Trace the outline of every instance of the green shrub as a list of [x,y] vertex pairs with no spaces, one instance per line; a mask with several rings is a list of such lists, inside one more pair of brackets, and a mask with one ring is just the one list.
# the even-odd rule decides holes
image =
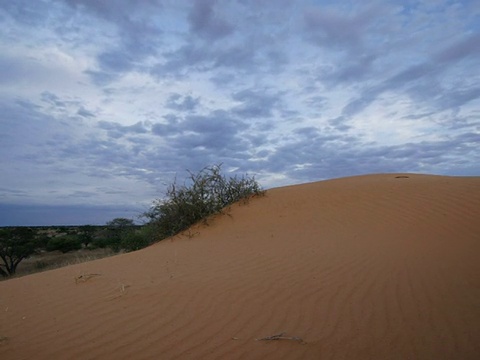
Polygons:
[[105,248],[109,246],[109,239],[108,239],[104,237],[97,237],[93,239],[89,246],[91,248],[89,249]]
[[114,252],[118,252],[121,250],[121,246],[122,238],[120,234],[117,236],[111,236],[109,235],[96,238],[90,243],[90,247],[91,249],[102,248],[109,248],[113,250]]
[[227,178],[221,174],[221,165],[216,165],[202,169],[196,174],[189,172],[190,175],[183,186],[179,186],[175,183],[168,188],[165,200],[156,200],[150,210],[144,214],[150,221],[150,225],[154,226],[159,240],[176,234],[186,229],[192,225],[202,220],[206,221],[209,216],[222,212],[229,205],[241,200],[246,201],[251,197],[257,195],[262,195],[264,192],[254,178],[245,176],[240,177]]
[[121,243],[120,246],[121,248],[128,252],[135,251],[146,247],[151,244],[151,242],[148,237],[147,237],[143,234],[140,232],[131,232],[122,237]]
[[67,252],[81,249],[82,245],[81,241],[79,240],[77,236],[71,235],[62,236],[51,238],[48,242],[46,247],[47,251],[54,251],[58,250],[63,253],[67,253]]

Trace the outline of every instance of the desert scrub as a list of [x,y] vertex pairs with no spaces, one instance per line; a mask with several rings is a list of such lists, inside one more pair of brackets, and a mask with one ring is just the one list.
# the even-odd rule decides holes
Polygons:
[[148,225],[155,229],[158,239],[163,239],[175,235],[196,223],[206,219],[212,215],[224,212],[229,205],[239,201],[248,201],[251,197],[261,195],[265,192],[253,177],[245,176],[228,178],[221,174],[221,164],[203,168],[197,173],[188,172],[189,174],[183,185],[179,185],[175,182],[169,186],[164,200],[156,200],[149,211],[143,215],[149,219]]

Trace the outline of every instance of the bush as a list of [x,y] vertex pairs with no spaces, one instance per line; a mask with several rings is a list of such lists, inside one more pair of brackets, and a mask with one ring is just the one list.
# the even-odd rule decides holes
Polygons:
[[54,237],[49,240],[46,247],[47,251],[54,251],[58,250],[63,253],[67,253],[67,252],[81,249],[82,245],[81,241],[79,240],[77,236],[69,235]]
[[90,249],[105,248],[109,247],[109,242],[111,241],[105,237],[95,237],[90,244]]
[[120,244],[121,248],[128,252],[135,251],[146,247],[151,244],[151,242],[145,235],[140,232],[133,232],[125,235],[122,239]]
[[168,188],[165,200],[156,200],[150,211],[144,214],[155,228],[160,240],[176,234],[186,229],[192,225],[214,214],[221,213],[229,205],[241,200],[247,201],[250,197],[263,194],[264,192],[254,178],[245,176],[239,177],[227,178],[221,174],[221,165],[216,165],[202,169],[196,174],[189,172],[190,175],[183,186],[179,186],[175,183]]

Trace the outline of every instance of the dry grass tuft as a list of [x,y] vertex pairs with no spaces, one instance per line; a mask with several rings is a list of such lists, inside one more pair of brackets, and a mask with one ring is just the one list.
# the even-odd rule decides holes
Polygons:
[[296,341],[301,343],[305,343],[302,338],[298,337],[289,337],[284,335],[287,333],[283,332],[278,334],[277,334],[261,338],[255,339],[257,341],[267,341],[286,340],[291,340]]
[[76,277],[75,278],[75,282],[76,284],[85,282],[92,278],[92,277],[101,276],[101,274],[97,273],[92,273],[88,274],[83,274]]

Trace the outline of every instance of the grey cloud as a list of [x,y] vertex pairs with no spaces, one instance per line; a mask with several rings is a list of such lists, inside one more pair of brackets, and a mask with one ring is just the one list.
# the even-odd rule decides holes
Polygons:
[[163,117],[167,123],[157,123],[153,124],[152,129],[152,133],[155,135],[162,136],[166,137],[176,135],[182,132],[183,128],[181,124],[180,117],[173,114],[169,114]]
[[102,69],[107,69],[115,73],[119,73],[127,71],[131,69],[133,65],[135,59],[127,49],[121,48],[111,51],[102,53],[96,58],[99,62]]
[[[308,105],[319,109],[327,105],[329,99],[325,96],[319,95],[313,95],[311,96],[306,98],[305,103]],[[307,94],[311,94],[313,92],[309,90],[309,91],[304,92]]]
[[114,122],[103,121],[99,121],[97,126],[102,129],[107,130],[109,136],[115,138],[119,138],[127,134],[144,134],[149,132],[144,123],[140,121],[132,125],[128,126],[124,126],[118,123]]
[[188,116],[184,121],[185,130],[195,132],[201,134],[209,134],[212,138],[217,137],[223,137],[233,139],[239,132],[248,128],[247,124],[232,117],[227,111],[217,110],[206,116]]
[[95,114],[92,112],[88,110],[82,106],[81,106],[77,112],[78,115],[84,117],[88,118],[93,117],[95,117]]
[[213,45],[207,47],[193,42],[191,42],[173,51],[163,54],[166,61],[158,64],[151,69],[151,73],[155,76],[163,78],[169,76],[181,77],[191,72],[205,72],[213,70],[228,69],[233,69],[236,71],[248,71],[252,66],[256,65],[258,60],[256,57],[258,49],[254,48],[251,43],[245,42],[245,43],[221,46],[218,47]]
[[220,72],[220,71],[213,75],[210,79],[210,81],[216,85],[218,87],[226,87],[234,82],[236,78],[235,74],[234,74],[230,72]]
[[55,8],[51,8],[50,6],[45,6],[44,2],[38,1],[33,2],[28,0],[19,0],[15,1],[4,1],[0,2],[0,11],[4,11],[14,18],[17,21],[30,26],[36,26],[41,24],[45,22],[46,16],[48,12],[55,12]]
[[39,66],[34,59],[27,59],[19,57],[14,57],[3,54],[4,55],[0,55],[0,83],[7,85],[23,83],[27,83],[33,79],[38,79],[39,77],[38,70]]
[[151,68],[150,73],[155,76],[161,78],[169,76],[181,76],[187,69],[191,71],[195,70],[200,71],[205,71],[211,69],[211,65],[206,61],[212,57],[211,50],[203,47],[196,46],[192,44],[188,44],[177,49],[163,54],[165,61],[157,64]]
[[475,86],[468,88],[464,89],[452,90],[442,95],[436,102],[437,108],[438,110],[453,109],[457,109],[463,105],[469,102],[480,98],[480,87]]
[[56,94],[46,91],[44,91],[41,95],[41,100],[51,105],[62,108],[66,107],[67,103],[59,98]]
[[304,15],[306,30],[306,37],[316,45],[339,48],[346,46],[347,48],[354,47],[359,47],[363,46],[363,37],[364,33],[373,20],[379,16],[380,12],[379,8],[375,8],[371,7],[352,16],[342,14],[336,11],[325,8],[314,8],[307,11]]
[[261,91],[248,89],[233,94],[232,99],[242,103],[231,110],[236,114],[245,118],[267,118],[272,116],[275,109],[279,109],[281,104],[281,95],[272,95],[268,94],[264,91]]
[[180,111],[192,111],[196,109],[200,103],[200,97],[195,98],[190,95],[184,96],[177,93],[172,93],[168,98],[166,102],[166,107],[172,109]]
[[81,118],[95,117],[94,113],[86,109],[85,105],[83,104],[81,100],[73,98],[62,98],[56,94],[48,91],[45,91],[40,94],[40,100],[43,104],[47,105],[52,112],[57,114],[61,114],[61,117],[69,117],[70,120],[77,120]]
[[373,68],[374,61],[377,59],[377,54],[363,53],[340,61],[338,66],[318,76],[320,80],[326,82],[331,86],[337,86],[347,82],[355,82],[366,79],[371,75]]
[[170,117],[165,124],[158,123],[153,125],[152,130],[154,134],[166,138],[170,138],[173,147],[177,149],[190,149],[198,147],[210,149],[216,149],[233,148],[240,142],[239,133],[247,128],[246,124],[232,117],[228,112],[221,110],[216,110],[207,115],[189,115],[184,118]]
[[[80,166],[82,173],[92,177],[100,178],[106,180],[112,180],[118,177],[127,177],[131,176],[141,179],[138,175],[138,169],[143,167],[145,162],[144,152],[138,150],[139,144],[131,143],[128,138],[123,141],[119,141],[114,135],[107,138],[92,134],[89,138],[82,138],[71,141],[57,148],[57,155],[64,160],[68,160],[68,164]],[[147,152],[147,146],[149,142],[145,140],[145,152]],[[62,173],[66,170],[60,169]]]
[[192,170],[199,169],[209,164],[222,162],[236,168],[243,162],[248,160],[252,144],[247,133],[249,125],[239,120],[230,112],[219,110],[215,110],[205,115],[190,115],[183,117],[169,116],[164,123],[153,124],[152,133],[161,137],[163,145],[160,153],[152,149],[148,157],[152,164],[158,162],[179,170],[180,163],[185,168]]
[[117,2],[114,7],[109,0],[63,0],[68,4],[79,10],[85,10],[101,19],[106,20],[116,26],[123,36],[125,41],[140,40],[142,36],[146,36],[150,38],[154,35],[159,35],[159,28],[149,16],[155,13],[162,10],[162,1],[156,0],[142,0],[141,4],[135,0],[124,0]]
[[2,131],[2,140],[0,143],[0,149],[5,152],[2,157],[7,160],[11,156],[24,156],[35,146],[43,145],[57,133],[68,133],[70,126],[68,123],[58,121],[53,117],[45,113],[42,107],[30,101],[19,99],[15,101],[5,100],[0,101],[0,127]]
[[391,53],[390,44],[386,43],[378,43],[378,31],[383,32],[385,37],[388,37],[388,33],[393,31],[385,23],[392,21],[389,6],[378,4],[374,5],[368,5],[353,12],[345,13],[333,8],[317,6],[304,12],[303,20],[304,24],[304,38],[310,43],[328,51],[319,55],[320,57],[327,56],[331,64],[319,69],[317,79],[325,85],[336,87],[349,83],[361,81],[377,75],[379,71],[383,73],[376,63],[377,59]]
[[257,62],[256,55],[258,50],[253,48],[251,44],[245,43],[246,44],[233,45],[233,46],[221,49],[215,54],[214,61],[214,67],[236,68],[238,69],[247,68],[253,65]]
[[432,75],[439,70],[435,64],[429,63],[422,63],[417,65],[413,65],[400,72],[386,80],[379,88],[379,90],[386,90],[406,85],[411,82],[417,81],[428,75]]
[[[429,60],[421,63],[411,65],[393,75],[381,82],[371,87],[364,89],[361,96],[354,99],[345,106],[342,112],[343,116],[352,116],[361,111],[377,99],[379,95],[386,91],[401,90],[407,93],[414,99],[427,102],[430,106],[434,106],[438,112],[439,111],[457,107],[479,97],[478,87],[470,87],[462,89],[457,89],[460,84],[456,84],[456,88],[451,88],[449,84],[443,85],[441,76],[451,71],[456,71],[454,65],[459,61],[469,57],[475,60],[480,67],[480,62],[475,55],[480,52],[480,35],[474,35],[463,39],[439,51],[431,56]],[[432,86],[437,83],[437,87]]]
[[381,92],[377,89],[373,88],[374,89],[366,89],[361,96],[354,99],[349,102],[342,110],[342,117],[350,117],[355,115],[363,110],[373,102],[374,102],[377,97]]
[[216,40],[230,35],[234,30],[233,26],[216,14],[215,10],[216,0],[198,0],[193,3],[193,6],[188,18],[190,23],[191,31],[194,34],[209,40]]
[[311,126],[307,127],[296,128],[293,132],[294,133],[303,136],[308,137],[315,133],[315,135],[319,134],[319,129],[315,127]]
[[[141,67],[140,64],[147,56],[156,54],[161,40],[162,31],[152,15],[162,10],[162,2],[155,0],[143,0],[140,5],[137,1],[125,0],[112,6],[111,2],[104,0],[64,0],[72,7],[87,14],[92,14],[99,19],[115,26],[118,32],[115,44],[112,40],[112,47],[99,54],[97,59],[101,69],[91,69],[86,72],[100,85],[106,84],[118,78],[119,74]],[[105,26],[99,22],[98,27]]]
[[350,129],[351,127],[352,126],[348,125],[349,118],[344,116],[340,116],[329,120],[328,122],[332,127],[338,131],[346,131]]
[[90,76],[90,77],[94,83],[98,86],[104,86],[109,84],[113,81],[119,78],[119,74],[115,74],[114,72],[103,69],[103,70],[99,71],[93,70],[86,70],[85,73]]
[[478,56],[480,53],[480,34],[476,33],[471,35],[464,39],[462,39],[455,43],[443,49],[433,56],[433,61],[438,61],[442,63],[449,63],[458,61],[471,56]]
[[[251,8],[240,7],[243,16],[236,16],[235,27],[228,25],[228,31],[219,31],[217,20],[215,12],[229,14],[238,4],[227,6],[222,1],[195,1],[190,16],[191,32],[200,36],[184,36],[185,42],[180,46],[162,54],[162,58],[150,72],[156,76],[161,77],[172,76],[180,78],[196,71],[203,72],[228,70],[233,70],[238,73],[249,75],[256,69],[261,69],[270,73],[279,71],[288,63],[289,58],[284,49],[288,34],[288,30],[278,31],[285,26],[269,18],[270,12],[262,8],[262,16],[252,12]],[[235,36],[230,36],[230,29],[235,30]]]

